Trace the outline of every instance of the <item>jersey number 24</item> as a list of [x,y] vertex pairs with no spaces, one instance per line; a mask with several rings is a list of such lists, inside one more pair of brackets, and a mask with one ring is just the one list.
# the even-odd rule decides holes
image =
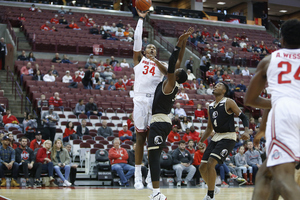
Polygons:
[[[279,69],[280,68],[282,68],[284,64],[285,66],[286,64],[287,68],[285,71],[281,71],[278,76],[278,84],[291,83],[291,80],[283,80],[282,76],[285,74],[287,74],[291,73],[292,69],[292,67],[291,63],[283,61],[278,64]],[[300,65],[299,67],[294,75],[294,77],[296,80],[300,80]]]
[[153,77],[155,74],[155,67],[153,66],[149,71],[149,66],[145,65],[144,67],[144,71],[142,72],[144,75],[148,75],[146,74],[151,73]]

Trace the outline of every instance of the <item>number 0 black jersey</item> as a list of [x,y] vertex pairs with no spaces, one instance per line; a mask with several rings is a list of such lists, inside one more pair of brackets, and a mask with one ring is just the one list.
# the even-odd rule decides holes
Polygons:
[[173,90],[170,94],[164,94],[163,89],[163,85],[164,81],[161,81],[156,88],[154,96],[153,104],[152,109],[152,115],[159,114],[166,114],[166,115],[170,114],[172,108],[175,101],[175,97],[178,91],[178,85],[176,81],[176,84]]
[[226,102],[227,98],[224,97],[217,105],[216,102],[211,103],[209,106],[209,113],[211,121],[212,125],[213,123],[213,128],[216,133],[222,133],[231,132],[235,132],[234,119],[234,113],[230,114],[227,112],[226,107]]

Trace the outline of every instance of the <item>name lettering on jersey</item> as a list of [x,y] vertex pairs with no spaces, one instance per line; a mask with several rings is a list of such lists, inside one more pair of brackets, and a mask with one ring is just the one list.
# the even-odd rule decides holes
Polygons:
[[276,59],[277,57],[282,58],[296,59],[300,59],[300,53],[295,54],[283,53],[278,52],[276,55]]
[[218,114],[217,110],[216,112],[215,110],[212,115],[214,117],[212,118],[217,118]]
[[157,65],[153,62],[150,62],[145,60],[142,61],[143,64],[156,66]]

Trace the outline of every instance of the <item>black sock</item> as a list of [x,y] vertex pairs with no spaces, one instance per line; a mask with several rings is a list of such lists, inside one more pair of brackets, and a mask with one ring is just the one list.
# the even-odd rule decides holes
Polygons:
[[209,189],[207,195],[211,197],[211,200],[214,196],[214,190],[212,190],[210,191]]

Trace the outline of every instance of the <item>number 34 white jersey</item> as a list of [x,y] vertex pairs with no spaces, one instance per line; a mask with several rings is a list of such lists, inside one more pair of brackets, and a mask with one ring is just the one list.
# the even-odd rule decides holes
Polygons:
[[[149,94],[154,95],[157,85],[162,81],[164,74],[160,71],[158,67],[154,62],[147,58],[143,56],[139,64],[134,67],[135,78],[134,87],[134,94]],[[167,68],[168,65],[165,63],[161,63]]]
[[276,51],[271,54],[271,60],[267,72],[267,79],[271,95],[272,95],[272,104],[274,105],[279,98],[284,97],[288,97],[293,98],[296,100],[300,100],[300,49],[282,49],[277,51]]

